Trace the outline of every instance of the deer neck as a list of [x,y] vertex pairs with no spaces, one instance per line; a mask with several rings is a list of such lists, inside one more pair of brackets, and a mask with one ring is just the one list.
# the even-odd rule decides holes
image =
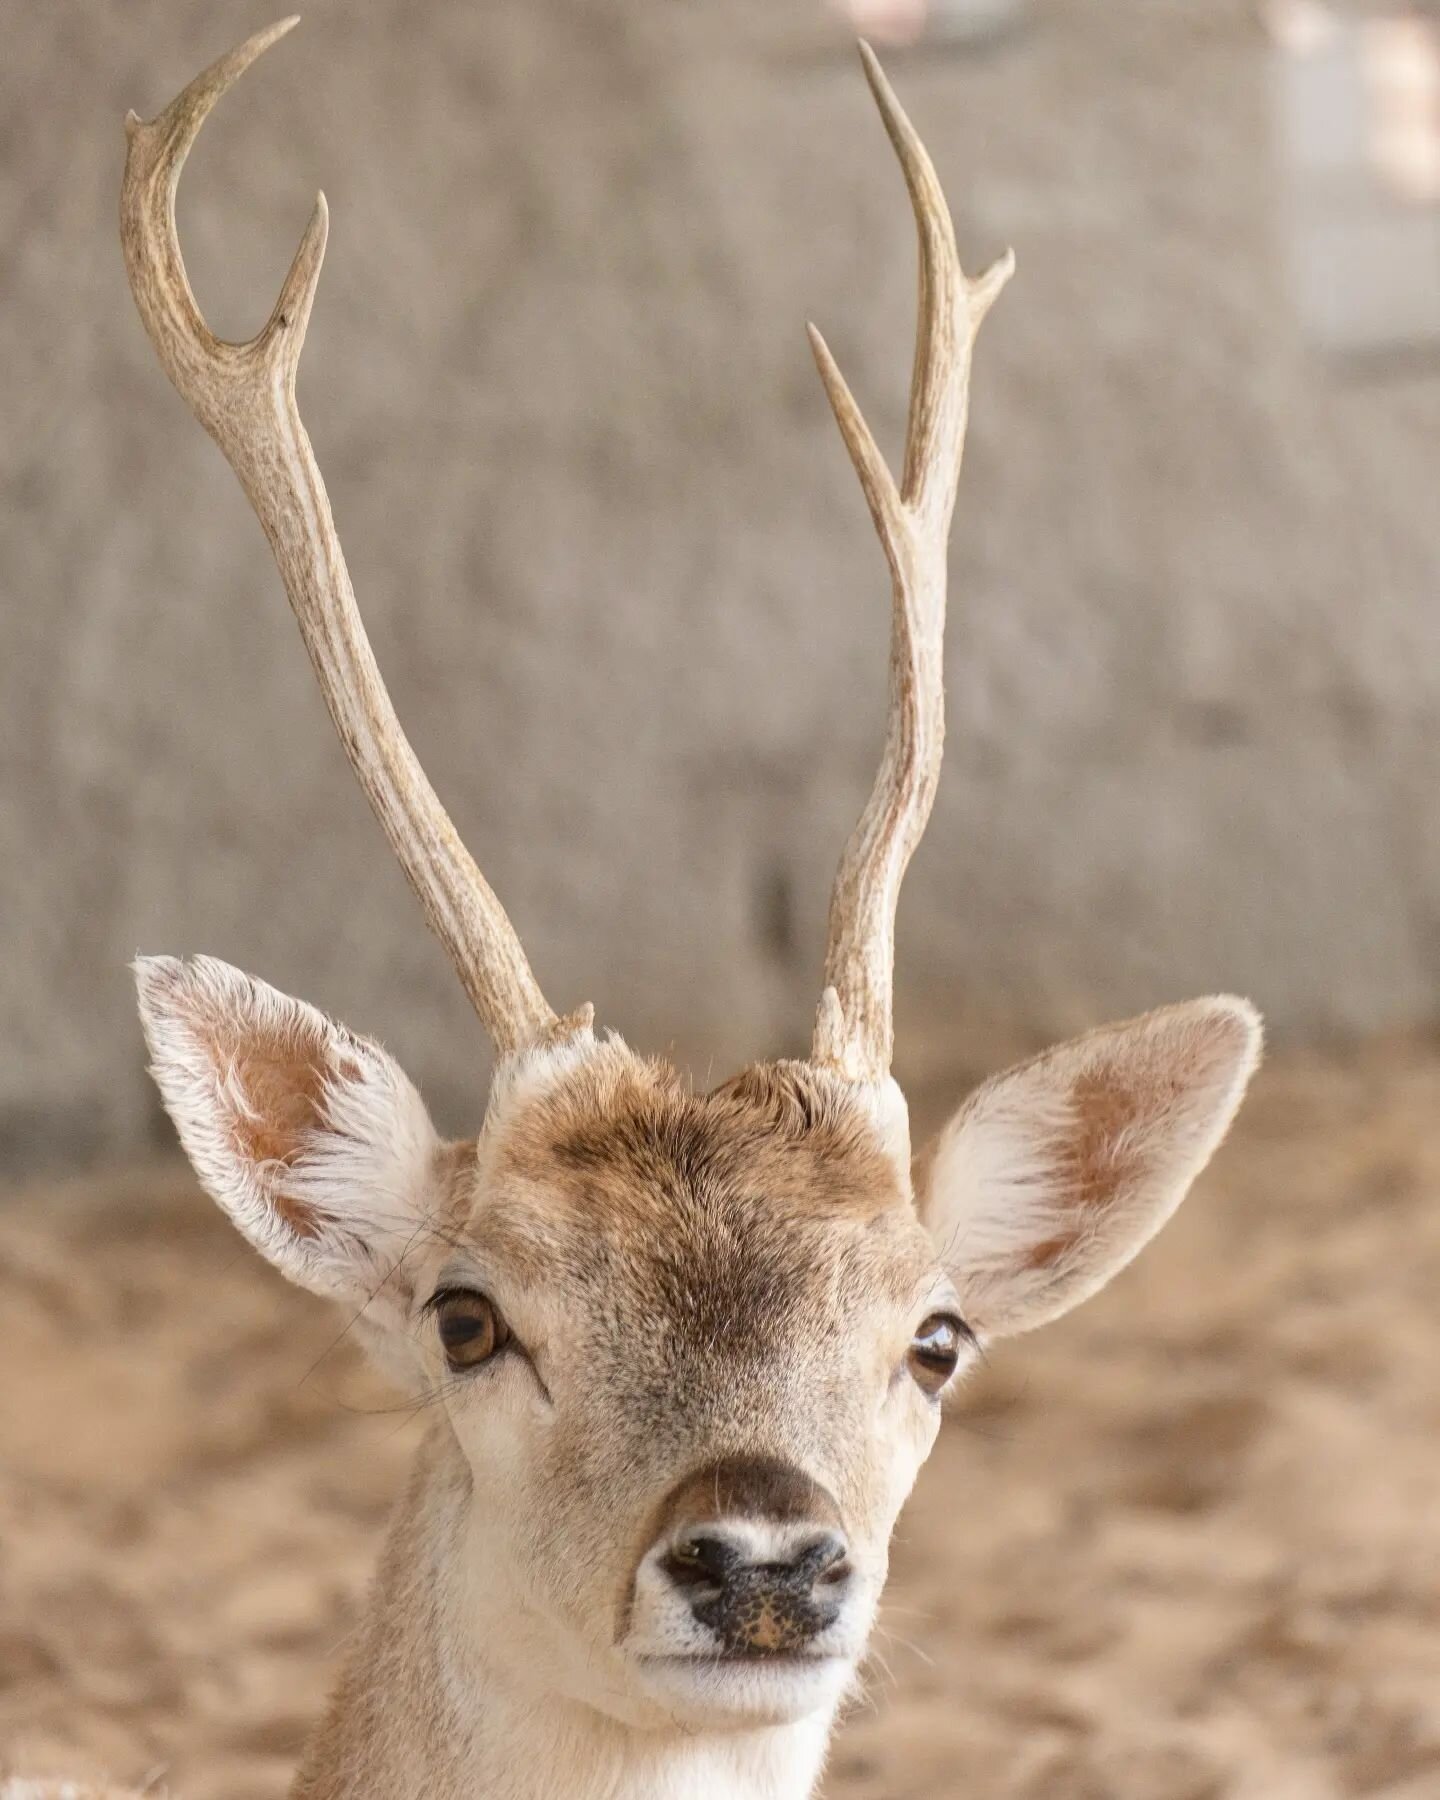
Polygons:
[[418,1456],[409,1489],[394,1519],[368,1607],[325,1719],[309,1745],[291,1800],[531,1800],[779,1800],[804,1800],[818,1777],[834,1714],[818,1714],[794,1724],[740,1732],[698,1732],[627,1725],[534,1679],[524,1648],[527,1626],[498,1575],[492,1584],[470,1522],[466,1467],[444,1421],[435,1423]]

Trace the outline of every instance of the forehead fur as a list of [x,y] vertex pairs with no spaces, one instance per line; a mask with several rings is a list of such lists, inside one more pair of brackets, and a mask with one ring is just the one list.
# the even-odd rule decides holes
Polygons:
[[576,1265],[621,1254],[739,1271],[739,1264],[813,1268],[821,1242],[864,1244],[867,1263],[890,1258],[916,1232],[907,1184],[895,1167],[869,1109],[851,1085],[806,1065],[784,1062],[753,1066],[708,1094],[694,1093],[668,1064],[636,1057],[618,1043],[604,1043],[543,1086],[528,1082],[493,1116],[485,1145],[482,1214],[471,1222],[478,1234],[523,1263]]

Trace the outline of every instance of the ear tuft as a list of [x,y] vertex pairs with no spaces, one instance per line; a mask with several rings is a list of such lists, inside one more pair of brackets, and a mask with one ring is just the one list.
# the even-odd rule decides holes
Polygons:
[[141,957],[134,963],[140,1014],[161,1096],[199,1179],[253,1245],[293,1280],[315,1291],[350,1298],[389,1275],[426,1215],[437,1141],[422,1101],[397,1064],[377,1045],[346,1030],[314,1009],[213,958]]
[[988,1082],[971,1097],[922,1159],[920,1203],[974,1327],[993,1335],[1025,1330],[1058,1316],[1094,1292],[1129,1262],[1172,1214],[1225,1135],[1261,1054],[1261,1021],[1249,1001],[1219,996],[1166,1008],[1064,1044]]

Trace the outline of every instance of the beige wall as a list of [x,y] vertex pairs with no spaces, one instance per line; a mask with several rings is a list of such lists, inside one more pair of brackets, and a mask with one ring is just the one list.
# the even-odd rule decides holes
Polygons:
[[[808,360],[801,323],[817,315],[886,442],[899,433],[910,337],[912,250],[901,190],[854,64],[827,47],[818,8],[512,0],[425,6],[321,0],[208,127],[181,202],[194,282],[216,328],[241,335],[261,322],[320,181],[334,227],[301,388],[381,664],[434,780],[523,930],[552,1001],[597,1000],[601,1017],[649,1047],[676,1040],[700,1067],[804,1041],[831,868],[872,770],[880,722],[887,595],[879,556]],[[1013,240],[1021,269],[983,341],[954,560],[949,773],[901,917],[902,1029],[952,1021],[963,1037],[1058,1029],[1220,984],[1248,990],[1296,1034],[1431,1019],[1440,987],[1438,380],[1428,367],[1337,374],[1299,343],[1276,266],[1261,38],[1242,0],[1052,0],[1028,35],[983,57],[891,63],[954,198],[962,245],[976,263]],[[263,543],[228,471],[160,377],[124,289],[113,219],[126,107],[153,113],[200,64],[262,20],[252,6],[95,0],[11,12],[0,79],[4,520],[0,520],[0,1151],[63,1149],[155,1128],[122,965],[135,948],[214,951],[384,1035],[452,1117],[484,1075],[479,1038],[334,745]]]

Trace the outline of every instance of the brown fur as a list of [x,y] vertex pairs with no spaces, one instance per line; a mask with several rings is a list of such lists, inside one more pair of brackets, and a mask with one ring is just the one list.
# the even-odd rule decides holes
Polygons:
[[[222,1036],[223,1019],[208,1017],[194,1021],[202,1031],[213,1066],[229,1072],[247,1104],[233,1110],[230,1129],[237,1153],[250,1162],[288,1166],[301,1154],[307,1138],[323,1121],[326,1082],[326,1043],[317,1029],[312,1035],[292,1025],[265,1031],[252,1029],[233,1037]],[[314,1241],[320,1232],[310,1210],[288,1193],[276,1191],[274,1208],[298,1237]],[[343,1077],[354,1080],[358,1073],[352,1064],[341,1064]]]
[[708,1346],[705,1360],[763,1361],[782,1347],[809,1363],[847,1305],[904,1304],[933,1264],[932,1252],[914,1217],[909,1194],[849,1089],[819,1071],[786,1064],[753,1067],[708,1095],[693,1094],[669,1067],[609,1046],[502,1130],[486,1171],[485,1194],[467,1227],[478,1246],[529,1278],[558,1276],[600,1310],[604,1323],[593,1353],[609,1362],[615,1340],[626,1346],[614,1380],[629,1389],[648,1361],[673,1376],[675,1360],[694,1361],[697,1344]]
[[701,1467],[671,1492],[661,1507],[651,1535],[658,1537],[663,1530],[679,1530],[728,1516],[808,1521],[819,1527],[839,1525],[841,1521],[832,1497],[791,1465],[777,1458],[731,1458]]

